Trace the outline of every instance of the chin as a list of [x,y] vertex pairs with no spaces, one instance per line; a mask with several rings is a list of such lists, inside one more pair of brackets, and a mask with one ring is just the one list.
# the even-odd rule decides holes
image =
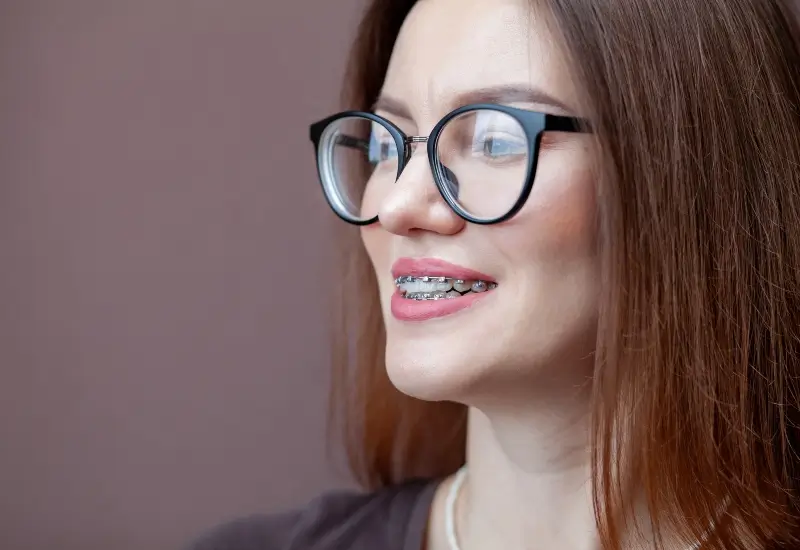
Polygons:
[[438,346],[409,346],[403,342],[391,343],[391,338],[387,338],[386,365],[388,377],[394,386],[403,393],[415,398],[428,401],[453,401],[462,402],[480,377],[475,374],[475,365],[469,364],[468,357],[456,350],[452,354]]
[[503,346],[480,322],[475,326],[464,321],[458,323],[454,318],[452,323],[442,321],[420,323],[414,327],[400,326],[389,326],[387,331],[386,354],[386,368],[389,379],[398,390],[412,397],[429,401],[451,401],[467,403],[482,389],[493,386],[492,380],[503,368],[501,359]]

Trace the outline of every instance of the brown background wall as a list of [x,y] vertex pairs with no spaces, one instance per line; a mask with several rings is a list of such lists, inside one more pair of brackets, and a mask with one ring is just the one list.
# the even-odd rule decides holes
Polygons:
[[326,229],[332,221],[315,178],[306,124],[335,110],[344,57],[362,3],[358,0],[3,0],[0,4],[0,433],[0,549],[174,549],[188,537],[231,516],[295,505],[342,480],[324,461],[323,428],[327,373],[325,294],[335,282],[326,277]]

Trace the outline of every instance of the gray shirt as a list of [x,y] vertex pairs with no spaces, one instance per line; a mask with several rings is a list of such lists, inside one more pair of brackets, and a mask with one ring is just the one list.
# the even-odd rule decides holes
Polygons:
[[323,494],[301,509],[272,515],[259,515],[245,518],[221,525],[187,547],[186,550],[422,550],[430,508],[438,482],[419,480],[384,489],[368,494],[345,491],[336,491]]

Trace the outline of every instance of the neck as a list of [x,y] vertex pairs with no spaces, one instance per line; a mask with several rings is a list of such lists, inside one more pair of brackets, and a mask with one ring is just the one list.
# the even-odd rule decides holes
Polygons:
[[589,550],[597,547],[596,527],[591,499],[589,437],[588,387],[579,387],[556,398],[551,391],[546,397],[531,396],[512,405],[474,407],[470,409],[467,454],[468,473],[459,498],[456,514],[461,550],[484,548],[524,549],[555,548]]

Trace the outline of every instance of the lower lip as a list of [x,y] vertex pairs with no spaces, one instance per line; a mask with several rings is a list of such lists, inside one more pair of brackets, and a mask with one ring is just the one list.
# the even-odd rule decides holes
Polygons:
[[457,298],[433,300],[415,300],[402,297],[399,293],[393,293],[391,300],[391,313],[397,319],[403,321],[424,321],[429,319],[447,316],[472,306],[474,303],[492,292],[470,293]]

